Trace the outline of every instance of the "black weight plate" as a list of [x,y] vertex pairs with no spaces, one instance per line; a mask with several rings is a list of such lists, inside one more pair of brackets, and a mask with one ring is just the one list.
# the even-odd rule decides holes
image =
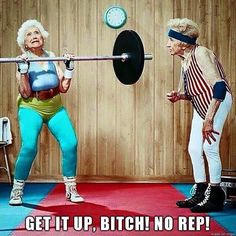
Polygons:
[[136,83],[139,79],[142,73],[144,65],[144,50],[143,45],[141,39],[137,33],[135,31],[131,30],[125,30],[120,33],[116,39],[113,50],[113,54],[114,56],[121,55],[124,53],[130,54],[130,58],[124,62],[121,61],[123,60],[113,60],[113,67],[116,75],[120,82],[126,85],[128,85]]

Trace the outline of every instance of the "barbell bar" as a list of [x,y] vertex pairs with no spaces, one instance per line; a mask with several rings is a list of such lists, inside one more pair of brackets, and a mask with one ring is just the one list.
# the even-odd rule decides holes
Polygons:
[[[118,36],[115,41],[113,49],[113,56],[76,56],[70,59],[76,61],[90,61],[113,60],[113,66],[116,76],[121,83],[128,85],[136,83],[139,79],[142,73],[144,65],[144,60],[152,60],[152,54],[144,54],[144,50],[142,42],[140,37],[135,31],[131,30],[123,30]],[[35,58],[29,58],[28,60],[29,62],[52,61],[64,61],[67,59],[64,57],[39,57]],[[0,63],[18,63],[23,62],[21,58],[15,57],[17,58],[0,58]]]
[[[93,61],[110,60],[120,60],[123,62],[124,62],[132,57],[133,56],[127,53],[123,53],[122,55],[112,56],[80,56],[71,58],[72,61]],[[67,59],[64,57],[38,57],[34,58],[29,58],[28,61],[31,62],[53,61],[64,61]],[[24,61],[20,58],[16,57],[17,58],[0,58],[0,63],[19,63]],[[144,56],[144,60],[152,60],[152,54],[145,54]]]

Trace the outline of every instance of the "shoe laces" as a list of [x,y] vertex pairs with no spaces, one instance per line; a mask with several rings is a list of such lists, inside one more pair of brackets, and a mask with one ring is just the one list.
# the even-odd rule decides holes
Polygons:
[[196,193],[197,188],[197,184],[194,184],[191,189],[190,192],[191,196],[195,195]]
[[194,184],[191,189],[190,192],[190,194],[191,196],[185,200],[189,200],[196,194],[197,184]]
[[202,202],[201,202],[197,205],[201,206],[205,205],[208,201],[210,197],[211,190],[211,186],[209,185],[205,192],[205,197]]
[[76,185],[72,185],[70,186],[69,187],[69,192],[74,195],[78,195],[79,196],[78,192],[77,191]]
[[21,198],[21,197],[23,193],[21,189],[15,189],[12,191],[11,198],[16,199]]

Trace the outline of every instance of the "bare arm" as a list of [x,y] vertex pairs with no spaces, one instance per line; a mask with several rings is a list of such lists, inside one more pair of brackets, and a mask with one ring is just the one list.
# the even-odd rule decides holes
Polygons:
[[[205,48],[200,48],[200,49],[196,55],[196,58],[203,72],[203,75],[207,82],[213,87],[218,82],[222,80],[221,78],[218,70],[215,63],[215,57],[213,53],[207,49]],[[214,118],[216,113],[217,112],[222,101],[214,98],[211,101],[209,106],[207,112],[204,122],[202,131],[204,141],[206,138],[208,142],[211,143],[210,138],[214,141],[215,141],[215,137],[214,137],[213,133],[218,134],[220,134],[218,132],[213,129]]]
[[64,77],[64,72],[63,74],[61,67],[60,69],[59,65],[56,65],[56,68],[60,83],[59,81],[59,89],[61,93],[66,93],[69,89],[71,83],[71,79],[68,79]]
[[18,86],[19,93],[20,93],[23,98],[27,98],[29,97],[31,93],[31,89],[29,81],[29,78],[27,73],[25,74],[21,74],[18,72],[17,71],[16,75]]
[[[58,65],[60,64],[54,63],[56,67],[57,75],[58,73],[59,83],[59,89],[61,93],[65,93],[69,90],[71,82],[71,78],[65,78],[64,74],[60,66]],[[55,57],[55,55],[51,52],[50,51],[50,56]]]

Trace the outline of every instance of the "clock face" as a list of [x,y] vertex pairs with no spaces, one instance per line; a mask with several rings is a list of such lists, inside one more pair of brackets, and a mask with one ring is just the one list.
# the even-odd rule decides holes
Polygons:
[[127,19],[127,15],[124,9],[118,6],[113,6],[106,10],[106,11],[104,15],[104,20],[107,25],[112,28],[116,28],[115,29],[122,27],[125,24]]

